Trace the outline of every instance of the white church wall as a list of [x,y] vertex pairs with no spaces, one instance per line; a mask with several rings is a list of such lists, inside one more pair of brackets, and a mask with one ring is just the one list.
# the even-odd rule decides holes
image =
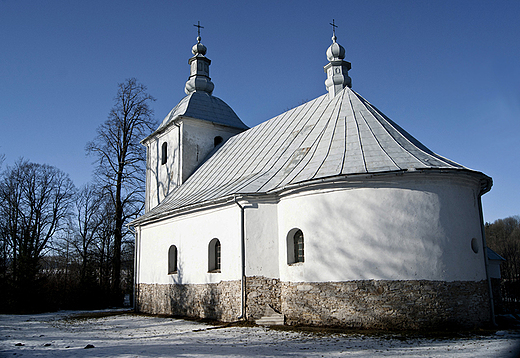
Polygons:
[[264,201],[251,204],[242,204],[245,208],[245,216],[246,228],[245,232],[246,244],[246,276],[262,276],[272,278],[279,278],[278,249],[278,225],[277,202],[262,202]]
[[183,119],[183,124],[182,141],[183,145],[182,152],[182,180],[183,182],[192,174],[195,169],[207,156],[215,147],[214,137],[220,137],[225,141],[242,130],[219,125],[211,122],[190,118],[188,119]]
[[[419,174],[412,176],[401,176],[387,182],[368,180],[358,187],[353,186],[349,189],[321,190],[292,195],[281,199],[278,209],[280,266],[280,281],[314,282],[361,280],[407,280],[478,281],[486,279],[476,193],[478,181],[468,179],[464,176],[440,176]],[[287,233],[295,228],[300,228],[304,232],[305,262],[287,265]],[[480,248],[477,254],[471,249],[471,239],[476,238]]]
[[[138,283],[163,284],[175,283],[186,284],[217,283],[221,281],[239,280],[241,276],[240,241],[240,209],[235,205],[181,216],[156,223],[152,223],[141,227],[141,234],[138,245]],[[208,244],[214,238],[218,238],[221,244],[221,273],[208,273]],[[176,245],[178,256],[177,274],[168,274],[168,250],[171,245]]]
[[[146,189],[146,211],[147,211],[158,205],[167,195],[172,190],[179,184],[179,148],[179,126],[171,125],[166,131],[149,140],[146,144],[147,148],[147,166]],[[163,143],[167,144],[167,151],[166,163],[163,164],[162,157]]]

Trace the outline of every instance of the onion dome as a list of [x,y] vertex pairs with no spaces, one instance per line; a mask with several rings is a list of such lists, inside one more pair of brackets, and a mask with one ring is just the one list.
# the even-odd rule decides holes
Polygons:
[[211,95],[213,91],[214,86],[209,75],[209,67],[212,61],[205,56],[207,49],[201,42],[200,34],[197,38],[197,43],[192,48],[192,53],[195,55],[189,59],[188,62],[190,66],[190,76],[185,86],[185,93],[189,94],[196,91],[200,91],[205,92]]
[[336,42],[337,38],[335,35],[332,38],[333,42],[329,47],[326,52],[327,58],[329,61],[333,61],[335,59],[344,59],[345,57],[345,50],[341,45]]
[[196,56],[200,54],[200,55],[204,56],[206,54],[207,48],[199,41],[201,41],[201,37],[199,35],[197,38],[197,44],[195,44],[192,48],[192,53]]
[[352,87],[352,81],[347,72],[352,68],[350,62],[344,61],[345,55],[345,50],[341,45],[336,42],[337,38],[334,33],[332,39],[333,42],[326,51],[327,58],[330,62],[324,66],[324,70],[327,74],[327,78],[325,82],[325,85],[329,94],[329,99],[332,99],[346,87]]

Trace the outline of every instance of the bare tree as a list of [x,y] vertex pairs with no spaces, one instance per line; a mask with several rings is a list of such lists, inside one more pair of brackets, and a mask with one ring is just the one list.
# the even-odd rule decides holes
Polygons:
[[34,284],[39,272],[39,263],[41,258],[48,246],[50,240],[61,227],[70,212],[70,207],[75,189],[72,182],[67,175],[57,168],[47,165],[36,164],[20,159],[13,167],[8,167],[3,174],[0,184],[0,199],[3,203],[0,207],[0,214],[3,218],[1,231],[12,254],[11,263],[14,286],[22,298],[31,290],[35,290]]
[[118,85],[119,89],[115,98],[115,105],[110,112],[108,118],[97,130],[97,136],[87,144],[87,153],[94,156],[99,160],[96,175],[98,179],[110,196],[114,207],[114,249],[112,267],[112,304],[121,304],[122,300],[121,289],[121,249],[123,238],[126,234],[124,228],[129,219],[139,214],[144,206],[144,199],[145,161],[146,155],[144,147],[140,144],[140,140],[150,133],[158,125],[153,118],[153,112],[148,104],[155,99],[146,92],[146,87],[138,82],[134,77]]
[[75,198],[74,204],[75,208],[75,214],[73,222],[71,222],[72,232],[70,243],[75,249],[80,259],[81,264],[80,269],[80,286],[84,288],[92,273],[89,269],[92,255],[93,247],[98,234],[99,229],[103,221],[103,215],[102,208],[103,198],[97,187],[91,184],[87,184],[79,190]]
[[[49,278],[54,286],[52,290],[60,293],[57,297],[56,303],[65,308],[74,309],[90,309],[107,307],[109,305],[110,291],[110,259],[113,251],[112,246],[114,216],[111,203],[107,195],[103,195],[100,188],[90,183],[81,188],[76,194],[73,205],[73,213],[70,217],[67,227],[60,237],[53,241],[53,252],[45,257],[44,263],[48,268]],[[98,252],[101,246],[102,252]]]
[[102,221],[100,226],[98,229],[95,242],[95,257],[97,269],[96,269],[99,285],[105,296],[110,292],[110,284],[111,280],[110,277],[111,259],[113,255],[113,241],[115,221],[113,220],[114,216],[114,210],[111,200],[104,200],[100,208],[102,215]]

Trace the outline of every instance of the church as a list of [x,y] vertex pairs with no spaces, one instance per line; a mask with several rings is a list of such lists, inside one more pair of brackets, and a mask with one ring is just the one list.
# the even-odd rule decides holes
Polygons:
[[493,179],[480,172],[467,168],[431,151],[354,90],[348,72],[351,67],[334,32],[331,46],[326,50],[325,94],[249,129],[226,103],[212,94],[214,87],[209,75],[210,60],[199,33],[189,63],[190,75],[185,85],[186,94],[164,119],[157,129],[142,141],[147,151],[145,214],[130,223],[136,233],[135,270],[135,309],[140,312],[219,320],[225,322],[247,320],[259,323],[383,329],[419,329],[452,326],[479,327],[492,320],[493,308],[482,213],[481,196],[491,189]]

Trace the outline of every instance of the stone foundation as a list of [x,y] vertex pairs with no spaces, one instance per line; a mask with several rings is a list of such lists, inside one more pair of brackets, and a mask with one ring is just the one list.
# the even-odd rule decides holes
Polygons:
[[[286,324],[295,325],[328,326],[351,328],[382,329],[425,329],[455,327],[473,328],[481,326],[490,321],[489,299],[487,282],[393,281],[377,281],[373,280],[340,282],[304,283],[281,282],[277,279],[262,277],[246,277],[246,316],[248,320],[255,320],[262,317],[268,305],[285,315]],[[237,320],[241,312],[240,289],[240,281],[231,281],[214,284],[161,285],[155,284],[138,284],[137,309],[142,312],[214,319],[227,322]]]
[[265,313],[267,306],[269,306],[279,313],[282,313],[281,286],[280,281],[281,280],[263,277],[256,276],[252,277],[247,277],[246,282],[246,317],[250,320],[255,320],[261,318]]
[[472,328],[481,326],[490,321],[489,295],[486,281],[474,282],[407,281],[371,281],[362,281],[313,283],[282,283],[281,293],[283,298],[282,309],[288,325],[314,325],[374,329],[414,329],[451,328],[461,327]]
[[198,318],[205,318],[228,322],[236,321],[241,313],[240,288],[240,281],[224,281],[226,282],[203,284],[187,284],[183,285],[167,284],[137,284],[136,311],[153,314],[160,314]]

